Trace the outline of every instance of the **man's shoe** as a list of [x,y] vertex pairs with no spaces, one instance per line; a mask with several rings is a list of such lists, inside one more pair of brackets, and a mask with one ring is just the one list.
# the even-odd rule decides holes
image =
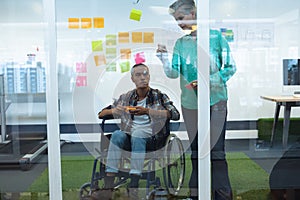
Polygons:
[[194,200],[198,200],[198,194],[199,196],[198,192],[198,188],[191,188],[189,191],[189,199]]
[[91,199],[94,200],[112,200],[112,189],[101,189],[97,190],[93,192],[92,191]]

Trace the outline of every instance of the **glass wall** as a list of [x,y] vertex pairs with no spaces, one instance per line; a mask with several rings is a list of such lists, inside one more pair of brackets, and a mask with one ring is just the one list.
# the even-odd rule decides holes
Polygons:
[[[298,199],[295,189],[299,189],[299,182],[294,180],[293,176],[297,176],[296,167],[299,160],[297,154],[299,131],[293,130],[295,125],[299,123],[296,119],[299,115],[299,110],[293,106],[298,104],[293,95],[294,91],[298,91],[299,84],[291,85],[284,84],[284,75],[291,67],[298,68],[296,63],[299,58],[299,16],[299,1],[250,1],[246,2],[236,1],[221,1],[215,0],[210,2],[210,27],[215,30],[219,30],[229,43],[238,72],[228,81],[228,115],[226,148],[230,182],[232,187],[234,199],[281,199],[285,198]],[[276,126],[272,128],[276,105],[279,111],[281,105],[281,111],[279,115],[279,121]],[[294,64],[287,67],[283,60],[292,60]],[[272,129],[275,134],[273,143],[271,143]],[[286,98],[294,103],[288,103],[281,98]],[[284,137],[289,141],[283,145]],[[292,119],[289,124],[288,118],[289,114]],[[282,135],[289,132],[288,138]],[[294,79],[292,75],[285,79]],[[281,122],[285,119],[284,126]],[[291,105],[293,111],[289,111]]]
[[[78,195],[78,190],[82,187],[83,194],[90,190],[93,165],[93,159],[103,155],[100,139],[100,124],[102,120],[98,119],[98,112],[109,105],[123,93],[136,88],[131,79],[130,69],[136,62],[143,62],[149,67],[150,77],[150,87],[158,89],[167,94],[181,113],[179,79],[169,79],[164,73],[162,63],[156,55],[158,44],[166,45],[168,50],[167,57],[171,58],[176,39],[185,33],[178,27],[172,16],[168,14],[168,7],[173,1],[151,2],[144,1],[136,2],[128,2],[124,1],[116,2],[87,0],[89,1],[79,1],[61,0],[56,2],[57,40],[58,81],[59,87],[60,109],[61,139],[66,141],[61,151],[63,192],[69,195]],[[183,130],[183,118],[178,121],[170,122],[182,129],[179,133],[181,138],[188,138]],[[106,124],[110,125],[106,132],[111,132],[114,125],[119,125],[120,120],[109,120]],[[182,191],[182,195],[187,194],[187,181]],[[127,195],[125,191],[126,185],[120,190],[120,195]],[[100,188],[104,186],[102,178],[98,184]],[[146,192],[141,189],[140,195],[145,197]],[[145,179],[140,183],[145,186]],[[96,170],[99,171],[99,162]],[[163,175],[160,180],[163,184]],[[188,149],[187,144],[183,148]]]
[[[172,79],[167,77],[162,63],[156,52],[159,46],[165,45],[167,53],[163,55],[171,64],[173,55],[178,49],[174,48],[177,40],[188,33],[183,31],[170,13],[169,6],[175,1],[171,0],[157,1],[105,1],[91,0],[79,1],[63,0],[55,1],[55,8],[46,7],[54,2],[50,0],[31,0],[22,2],[18,0],[1,0],[0,5],[0,100],[1,126],[0,149],[0,199],[51,199],[51,194],[58,192],[49,188],[49,174],[54,178],[52,182],[61,181],[62,185],[60,189],[64,199],[79,199],[91,195],[91,190],[98,189],[92,180],[94,159],[106,154],[106,150],[101,144],[102,119],[98,119],[98,112],[115,101],[122,94],[136,87],[131,79],[130,69],[135,63],[143,62],[149,67],[150,77],[150,87],[159,89],[168,95],[181,115],[179,121],[171,120],[171,133],[176,135],[182,143],[183,147],[172,147],[173,154],[164,154],[161,158],[172,155],[176,158],[183,158],[181,151],[185,153],[185,172],[178,198],[187,198],[191,194],[189,183],[192,171],[191,150],[185,125],[181,83],[180,78]],[[227,97],[227,117],[225,141],[226,163],[233,199],[275,199],[284,196],[297,200],[298,179],[299,120],[298,99],[293,94],[299,90],[299,14],[300,3],[296,0],[258,1],[214,0],[212,1],[196,1],[197,9],[197,34],[197,59],[198,96],[199,158],[199,176],[200,198],[207,199],[216,195],[215,190],[210,191],[210,175],[209,146],[213,147],[215,143],[208,145],[212,138],[208,126],[209,104],[213,105],[212,100],[212,66],[218,66],[215,59],[224,61],[221,83],[226,83]],[[47,128],[54,122],[56,113],[59,118],[59,133],[60,140],[50,144],[51,153],[60,152],[61,163],[48,163]],[[180,169],[181,163],[174,161],[166,180],[170,182],[181,178]],[[220,45],[228,44],[231,53],[222,52],[218,57],[213,53],[219,51],[213,32],[223,38]],[[119,127],[120,120],[113,119],[106,122],[105,135]],[[114,195],[116,199],[127,196],[128,180]],[[146,181],[141,179],[139,196],[146,199]],[[165,190],[163,167],[157,164],[157,173]],[[192,67],[193,58],[183,55],[186,64]],[[230,64],[235,63],[236,73],[229,72]],[[46,103],[58,106],[57,110],[46,107]],[[214,128],[221,124],[212,120],[210,126]],[[55,25],[48,22],[55,13]],[[97,179],[102,178],[103,174],[102,172],[94,174]],[[46,92],[50,87],[51,92],[46,102]],[[101,188],[104,184],[102,179],[97,184]],[[279,118],[278,124],[273,124],[274,118]],[[58,92],[58,98],[53,100],[52,96]],[[56,136],[55,130],[48,135]],[[221,172],[212,170],[213,175]],[[179,171],[172,170],[175,165]],[[96,168],[99,172],[99,161]],[[52,65],[54,59],[57,66]],[[49,34],[55,32],[55,36]]]
[[45,34],[47,31],[44,21],[44,14],[43,1],[39,0],[29,1],[0,1],[1,12],[0,27],[1,25],[0,42],[0,67],[1,119],[0,158],[1,166],[0,173],[0,187],[1,199],[41,198],[44,199],[48,198],[48,162],[46,153],[47,149],[47,128],[46,91],[46,69],[48,66],[48,41]]

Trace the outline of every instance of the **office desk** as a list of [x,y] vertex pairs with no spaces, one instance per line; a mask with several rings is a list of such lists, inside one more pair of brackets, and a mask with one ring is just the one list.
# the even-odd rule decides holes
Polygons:
[[272,146],[274,141],[274,136],[277,124],[281,106],[284,106],[284,119],[283,126],[282,141],[282,145],[285,150],[287,147],[289,130],[290,120],[291,107],[293,107],[300,106],[300,98],[295,97],[291,95],[287,96],[261,96],[261,98],[267,100],[272,101],[276,103],[276,106],[275,111],[273,124],[270,144],[272,148]]

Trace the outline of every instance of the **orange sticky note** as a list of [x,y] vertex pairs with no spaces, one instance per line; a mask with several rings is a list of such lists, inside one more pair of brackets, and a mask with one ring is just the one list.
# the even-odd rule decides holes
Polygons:
[[143,35],[144,43],[154,43],[154,33],[152,32],[144,32],[144,37]]
[[131,55],[131,49],[120,49],[121,59],[130,59]]
[[96,55],[95,54],[94,59],[96,66],[101,66],[106,64],[106,59],[104,55],[100,54],[101,55]]
[[104,28],[104,18],[102,17],[95,17],[94,19],[93,17],[94,27],[95,28]]
[[79,29],[79,18],[68,18],[68,28],[73,29]]
[[92,19],[90,18],[81,18],[81,28],[86,29],[92,28]]
[[118,42],[121,43],[129,43],[129,32],[119,32],[118,35]]
[[143,41],[143,33],[141,32],[132,32],[132,43],[142,43]]

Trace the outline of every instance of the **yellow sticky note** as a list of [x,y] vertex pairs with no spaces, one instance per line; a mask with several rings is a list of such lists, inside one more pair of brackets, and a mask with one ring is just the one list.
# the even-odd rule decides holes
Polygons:
[[79,29],[79,18],[68,18],[68,28],[73,29]]
[[121,59],[130,59],[131,55],[131,49],[120,49]]
[[142,11],[141,10],[133,9],[132,9],[130,13],[130,17],[129,18],[133,20],[140,21],[142,13]]
[[96,40],[98,41],[92,41],[92,50],[93,52],[98,51],[103,51],[103,47],[102,42],[101,40]]
[[152,32],[144,32],[144,37],[143,35],[144,43],[154,43],[154,33]]
[[142,43],[143,41],[143,33],[141,32],[132,32],[132,43]]
[[109,35],[106,35],[106,45],[108,46],[112,46],[116,45],[116,35],[111,35],[113,34]]
[[94,27],[95,28],[104,28],[104,18],[102,17],[95,17],[94,19],[93,17]]
[[122,73],[127,72],[130,70],[130,62],[128,61],[124,61],[126,62],[122,62],[120,63],[121,71]]
[[96,66],[101,66],[106,64],[106,59],[104,55],[100,54],[101,55],[96,55],[95,54],[94,59]]
[[129,43],[129,32],[119,32],[118,35],[118,42],[121,43]]
[[81,18],[81,28],[86,29],[92,28],[92,19],[90,18]]

